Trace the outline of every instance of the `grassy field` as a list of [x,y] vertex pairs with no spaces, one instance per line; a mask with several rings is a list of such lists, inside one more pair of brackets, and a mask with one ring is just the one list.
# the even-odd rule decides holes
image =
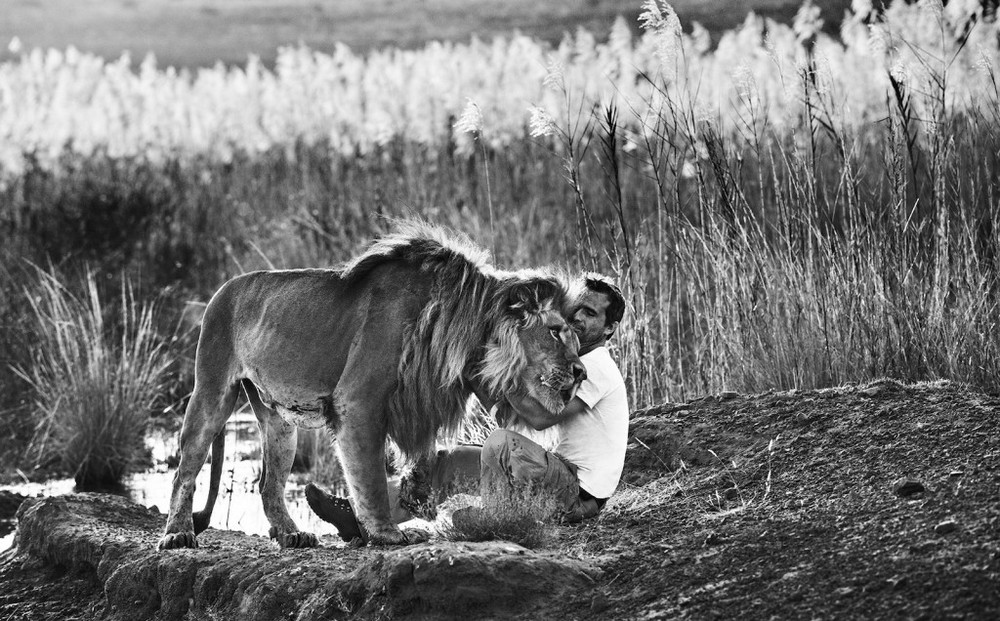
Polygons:
[[[67,374],[44,349],[69,335],[85,348],[122,340],[121,281],[129,282],[140,300],[159,299],[155,337],[164,341],[169,373],[154,409],[176,414],[190,388],[195,326],[189,304],[203,302],[227,277],[255,268],[333,265],[350,257],[387,226],[386,217],[418,216],[463,231],[489,249],[503,268],[553,264],[570,270],[599,269],[618,279],[630,308],[614,347],[636,406],[712,392],[822,387],[889,376],[910,380],[949,378],[990,390],[1000,389],[998,177],[997,26],[982,22],[963,40],[939,9],[925,6],[894,5],[881,27],[850,18],[839,40],[821,34],[817,16],[804,10],[790,27],[755,19],[711,42],[707,30],[681,31],[672,14],[650,15],[642,38],[621,24],[604,41],[584,32],[553,47],[522,36],[468,44],[434,44],[407,52],[285,50],[271,69],[254,64],[188,73],[70,53],[26,51],[0,67],[0,317],[0,431],[14,440],[0,447],[16,462],[39,435],[44,404],[73,398],[57,391],[101,392],[100,386],[52,385],[25,379]],[[76,337],[36,309],[43,288],[33,263],[47,268],[66,296],[82,296],[92,272],[107,315],[100,339],[84,320]]]
[[[635,28],[642,0],[515,0],[492,2],[485,0],[371,0],[364,2],[345,0],[107,0],[83,3],[72,0],[5,0],[0,21],[0,42],[6,43],[16,35],[27,48],[64,48],[69,45],[113,60],[127,49],[137,61],[152,51],[162,66],[205,67],[220,61],[229,64],[245,63],[248,54],[257,54],[268,66],[275,60],[277,47],[302,43],[317,51],[331,52],[338,42],[358,51],[387,47],[415,48],[433,40],[467,42],[472,35],[487,39],[517,31],[556,44],[565,34],[581,27],[605,37],[617,15],[623,15]],[[795,0],[683,0],[673,3],[686,25],[699,20],[710,32],[719,33],[740,24],[749,10],[788,23],[799,6]],[[850,4],[849,0],[823,0],[824,17],[834,26]]]

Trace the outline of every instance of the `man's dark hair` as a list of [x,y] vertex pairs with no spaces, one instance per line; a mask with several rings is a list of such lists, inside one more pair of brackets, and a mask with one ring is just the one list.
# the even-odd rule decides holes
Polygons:
[[583,275],[584,284],[587,289],[606,295],[609,301],[609,305],[606,310],[605,326],[609,326],[616,322],[620,322],[623,317],[625,308],[625,301],[620,289],[611,278],[602,274],[595,272],[588,272]]

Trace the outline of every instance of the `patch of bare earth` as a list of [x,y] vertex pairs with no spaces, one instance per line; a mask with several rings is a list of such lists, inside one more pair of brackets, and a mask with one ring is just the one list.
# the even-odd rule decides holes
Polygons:
[[105,607],[102,586],[93,573],[52,566],[36,561],[19,562],[14,560],[14,550],[0,554],[0,620],[11,621],[23,619],[81,621],[100,618]]
[[[64,529],[65,545],[43,536],[33,544],[49,562],[0,556],[0,619],[142,618],[145,613],[120,604],[142,599],[150,616],[172,619],[166,610],[192,607],[233,619],[240,602],[225,600],[220,571],[250,572],[256,580],[284,581],[280,605],[304,618],[440,617],[470,609],[455,606],[456,594],[479,597],[475,609],[524,619],[791,618],[1000,618],[1000,399],[949,382],[903,386],[891,380],[829,390],[708,397],[684,404],[666,404],[634,413],[623,486],[598,518],[576,526],[557,526],[552,543],[540,554],[442,541],[390,550],[336,549],[280,551],[272,544],[235,533],[209,531],[207,550],[159,555],[151,551],[163,517],[139,507],[116,510],[119,518],[106,525]],[[548,562],[544,571],[531,574],[528,591],[540,595],[517,606],[482,608],[490,596],[515,601],[518,587],[496,588],[527,562]],[[497,565],[466,574],[474,557],[497,554]],[[131,574],[118,558],[146,568],[134,586],[121,590]],[[79,569],[71,571],[52,565],[64,552]],[[49,512],[80,500],[34,505]],[[86,519],[86,504],[69,513],[75,521]],[[97,562],[100,579],[78,567]],[[344,593],[359,596],[355,605],[343,607]],[[185,564],[184,571],[166,571],[164,563]],[[184,589],[174,589],[172,576],[185,578]],[[257,608],[259,593],[241,605]],[[583,576],[571,585],[565,579],[574,571]],[[357,595],[363,578],[374,586]]]
[[825,390],[707,398],[684,404],[667,404],[634,414],[624,485],[596,523],[562,533],[562,544],[578,555],[591,555],[605,576],[586,616],[609,618],[1000,618],[1000,399],[946,382],[908,386],[882,381],[862,386]]

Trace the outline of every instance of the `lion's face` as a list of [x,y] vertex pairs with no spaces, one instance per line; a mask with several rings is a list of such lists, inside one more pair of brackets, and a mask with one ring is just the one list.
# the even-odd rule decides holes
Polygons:
[[586,376],[586,371],[579,357],[579,339],[559,311],[548,310],[541,313],[539,318],[517,332],[527,363],[521,373],[520,382],[529,395],[554,414],[558,414],[575,395],[577,389]]

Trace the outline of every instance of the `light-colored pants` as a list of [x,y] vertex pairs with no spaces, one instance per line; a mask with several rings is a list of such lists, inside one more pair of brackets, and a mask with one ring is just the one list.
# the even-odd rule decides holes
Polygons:
[[482,449],[481,462],[481,490],[490,485],[535,485],[553,494],[557,504],[557,510],[562,513],[569,513],[577,510],[580,504],[580,490],[575,466],[521,434],[511,430],[497,429],[489,436]]
[[441,450],[429,460],[418,465],[412,472],[397,483],[391,483],[389,491],[395,519],[401,521],[416,516],[433,519],[436,505],[456,492],[475,493],[481,490],[528,485],[534,485],[553,494],[559,512],[568,513],[578,509],[580,504],[580,490],[575,467],[520,433],[504,429],[497,429],[487,439],[483,446],[461,445],[451,450]]
[[406,477],[397,482],[391,481],[389,491],[394,521],[401,522],[415,516],[433,520],[436,513],[436,505],[455,493],[469,493],[501,486],[535,485],[553,494],[559,513],[572,513],[580,508],[580,490],[575,467],[520,433],[504,429],[496,429],[487,439],[483,446],[462,445],[450,450],[441,450],[427,461],[420,464]]

